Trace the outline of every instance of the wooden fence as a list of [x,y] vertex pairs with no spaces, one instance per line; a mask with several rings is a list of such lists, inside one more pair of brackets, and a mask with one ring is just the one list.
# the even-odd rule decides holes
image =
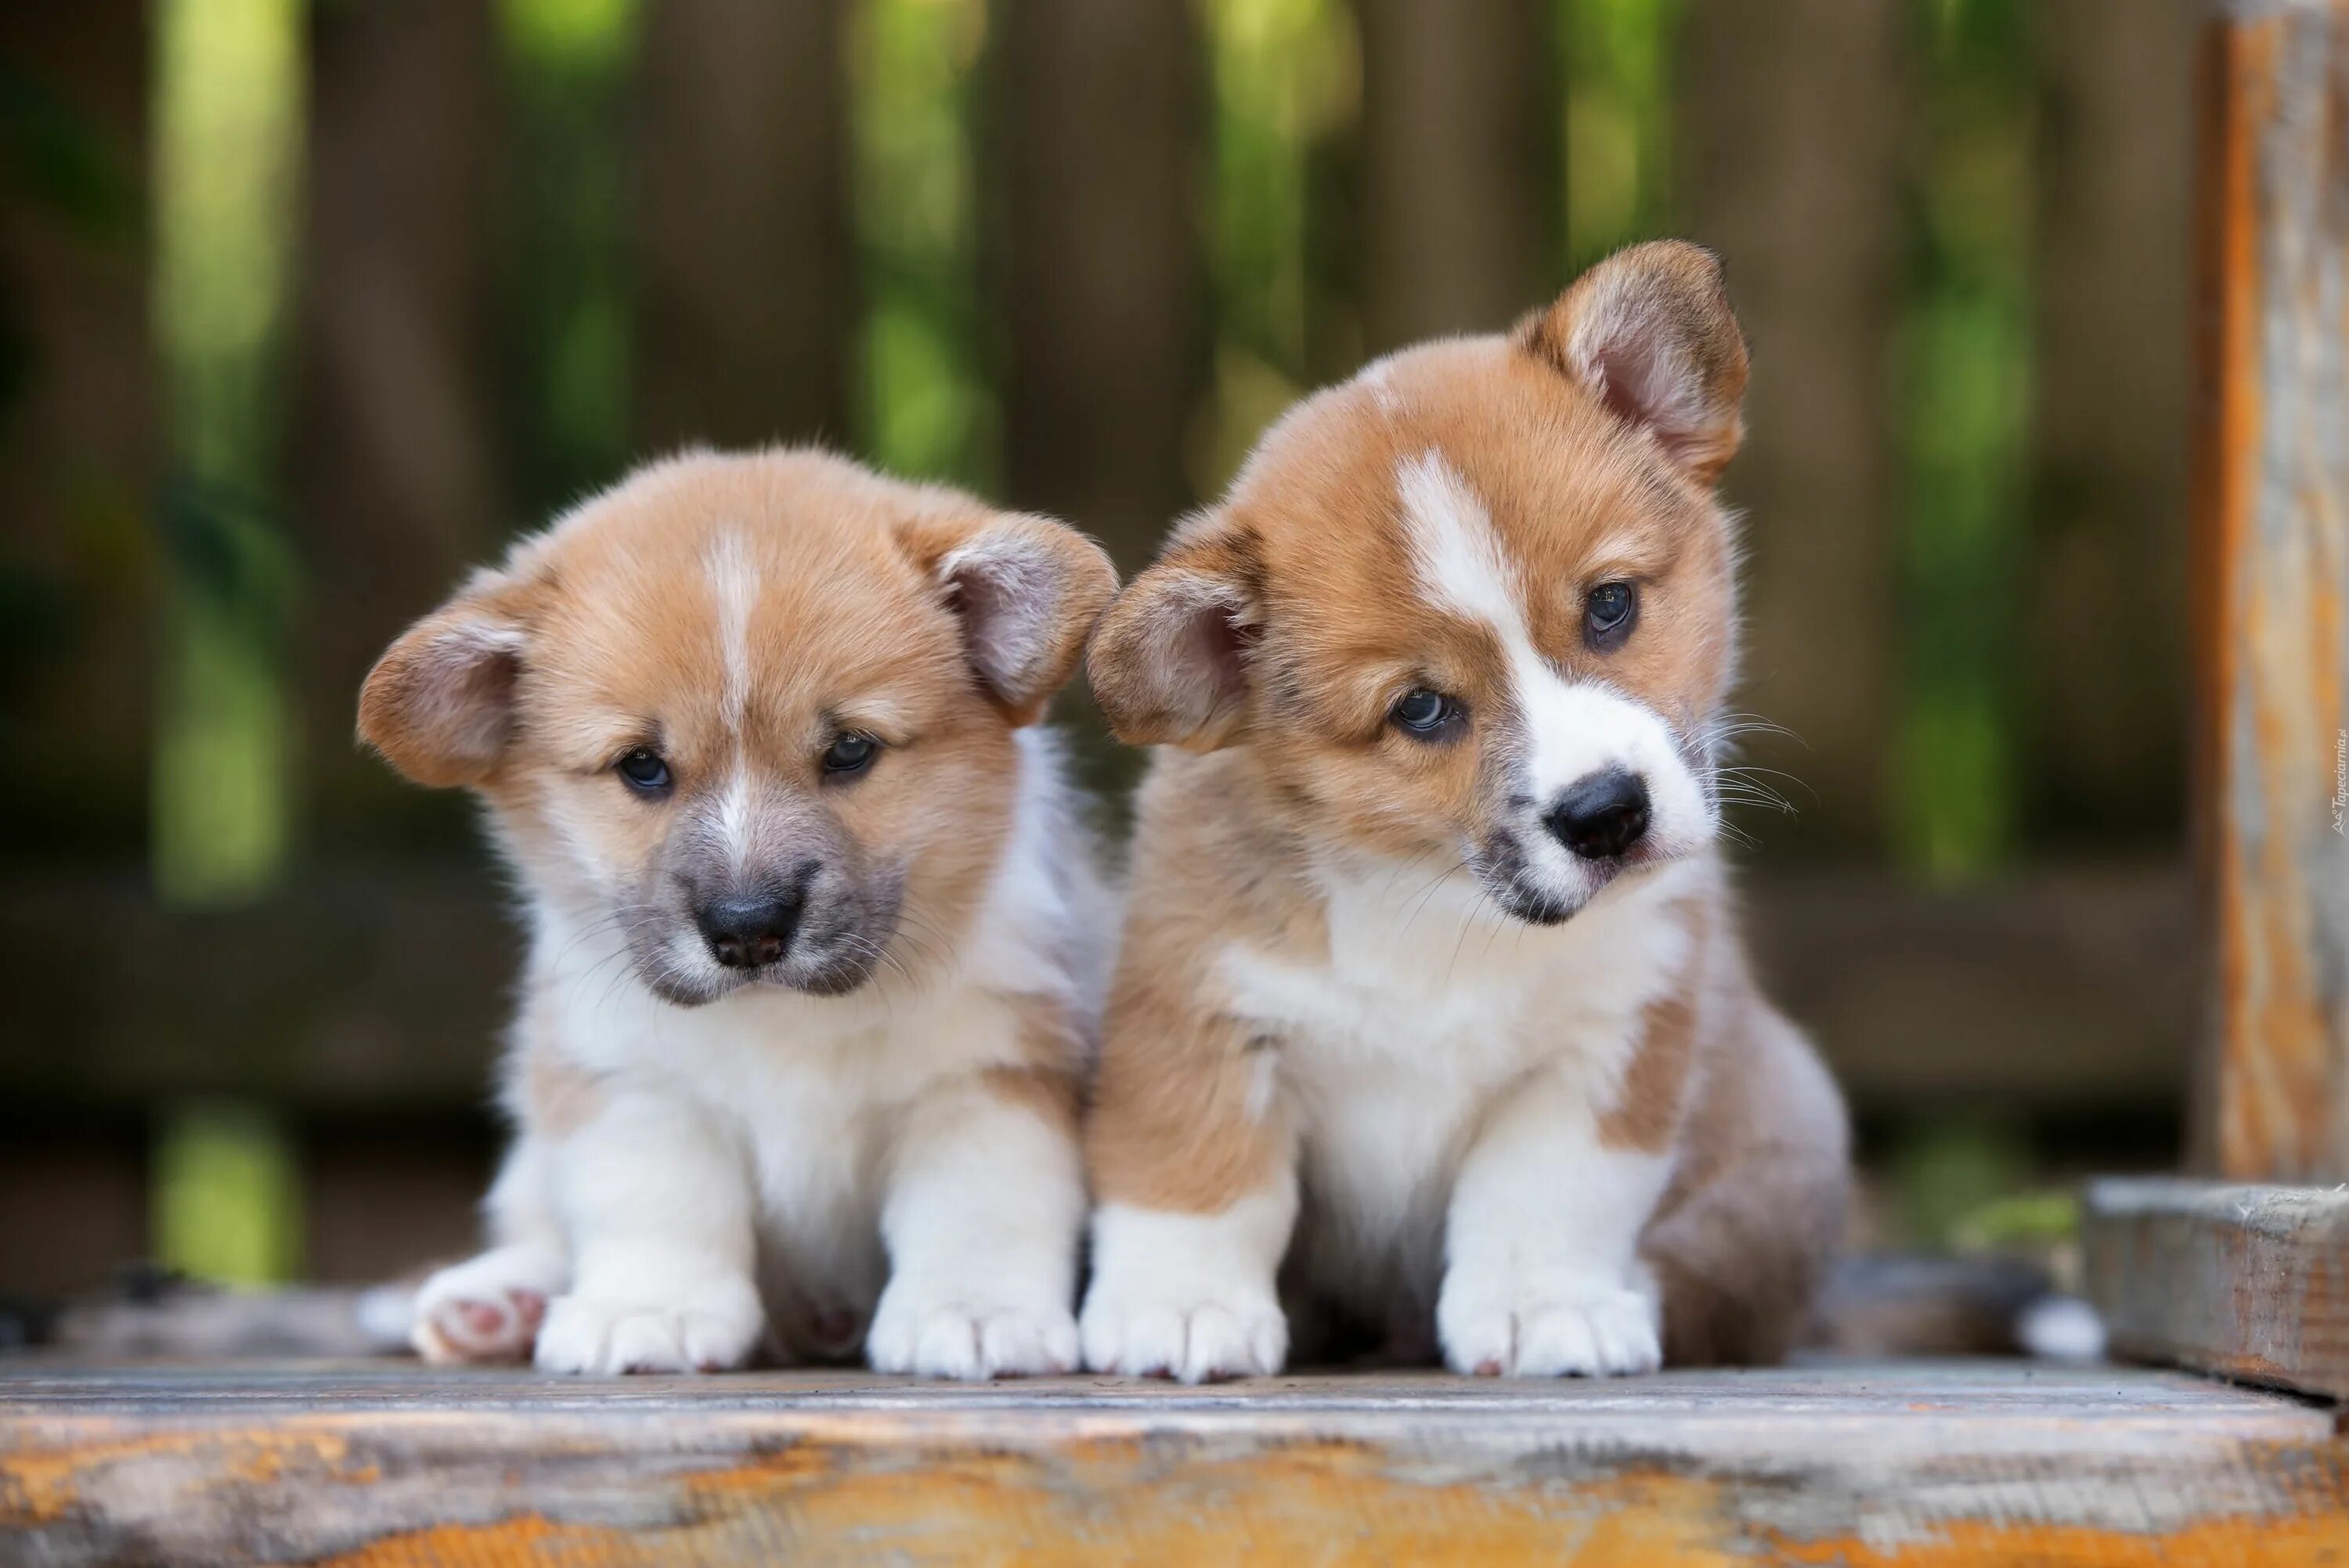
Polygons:
[[2185,486],[2197,20],[2182,0],[88,0],[0,14],[0,130],[12,182],[0,221],[0,601],[7,709],[33,764],[0,771],[0,1190],[78,1196],[0,1205],[0,1286],[73,1283],[140,1234],[172,1108],[222,1093],[281,1117],[308,1180],[305,1254],[329,1272],[364,1272],[419,1238],[353,1247],[345,1223],[403,1183],[449,1215],[479,1166],[429,1150],[479,1094],[510,947],[459,807],[405,789],[349,744],[352,695],[374,654],[472,562],[631,459],[683,442],[819,438],[1078,521],[1133,569],[1289,397],[1401,341],[1501,325],[1616,242],[1675,231],[1719,248],[1754,350],[1750,445],[1727,477],[1749,533],[1747,708],[1787,727],[1750,758],[1791,774],[1799,816],[1752,822],[1764,963],[1871,1114],[1966,1105],[2053,1112],[2175,1105],[2198,1005],[2178,827],[2185,777]]

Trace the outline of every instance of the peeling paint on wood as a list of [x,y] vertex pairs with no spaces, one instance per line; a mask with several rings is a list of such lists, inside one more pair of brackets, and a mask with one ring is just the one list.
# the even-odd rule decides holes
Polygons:
[[1612,1566],[1788,1561],[1900,1565],[2335,1561],[2349,1534],[2349,1470],[2327,1411],[2175,1375],[1984,1363],[1819,1367],[1750,1374],[1679,1373],[1613,1383],[1499,1383],[1429,1376],[1291,1377],[1206,1390],[1084,1378],[969,1388],[811,1373],[599,1383],[378,1367],[84,1372],[0,1368],[0,1561],[232,1563],[626,1564],[655,1560],[946,1563],[1554,1562]]
[[2086,1194],[2083,1243],[2086,1294],[2103,1314],[2114,1353],[2136,1359],[2188,1367],[2226,1377],[2339,1398],[2349,1395],[2349,1190],[2226,1185],[2170,1180],[2108,1180],[2092,1183]]
[[2349,0],[2221,6],[2209,26],[2205,61],[2202,242],[2204,309],[2199,356],[2204,391],[2196,504],[2201,726],[2197,764],[2216,940],[2217,1072],[2210,1110],[2218,1170],[2233,1181],[2333,1181],[2349,1174],[2349,835],[2343,832],[2340,775],[2349,741]]

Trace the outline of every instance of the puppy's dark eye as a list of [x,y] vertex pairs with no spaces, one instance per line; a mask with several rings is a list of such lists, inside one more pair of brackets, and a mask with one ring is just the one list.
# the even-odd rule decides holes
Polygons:
[[1442,732],[1462,714],[1462,708],[1453,698],[1427,688],[1420,688],[1408,693],[1396,703],[1390,713],[1391,721],[1404,732],[1418,738],[1431,738]]
[[1591,589],[1586,599],[1585,638],[1588,645],[1598,651],[1610,651],[1627,637],[1635,619],[1637,608],[1636,588],[1632,583],[1619,581],[1600,583]]
[[644,794],[658,794],[667,789],[672,782],[670,771],[664,759],[648,748],[636,748],[623,756],[616,766],[621,776],[631,788]]
[[860,773],[869,767],[879,748],[879,743],[870,736],[851,732],[839,736],[823,756],[823,769],[827,775],[836,776]]

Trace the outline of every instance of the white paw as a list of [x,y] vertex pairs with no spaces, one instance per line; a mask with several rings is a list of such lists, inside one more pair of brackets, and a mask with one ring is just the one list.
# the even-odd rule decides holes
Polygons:
[[746,1280],[721,1278],[650,1296],[575,1293],[553,1301],[538,1334],[535,1361],[541,1370],[605,1376],[722,1370],[743,1365],[758,1343],[763,1328],[763,1312],[756,1289]]
[[1057,1304],[990,1302],[983,1293],[952,1293],[893,1281],[881,1296],[867,1340],[867,1356],[874,1371],[968,1380],[1008,1377],[1060,1375],[1075,1370],[1078,1357],[1077,1326],[1066,1307]]
[[1288,1346],[1288,1325],[1278,1303],[1269,1292],[1234,1291],[1215,1298],[1202,1293],[1160,1296],[1097,1285],[1088,1295],[1081,1320],[1085,1365],[1096,1371],[1128,1376],[1167,1376],[1187,1383],[1271,1375],[1281,1369]]
[[1485,1286],[1447,1278],[1438,1305],[1437,1326],[1448,1366],[1457,1372],[1485,1376],[1599,1377],[1651,1372],[1661,1367],[1660,1313],[1653,1295],[1610,1281],[1549,1283],[1537,1289]]
[[516,1246],[499,1248],[431,1274],[416,1296],[409,1338],[423,1359],[435,1364],[521,1364],[528,1361],[548,1303],[567,1284],[561,1262],[540,1249]]

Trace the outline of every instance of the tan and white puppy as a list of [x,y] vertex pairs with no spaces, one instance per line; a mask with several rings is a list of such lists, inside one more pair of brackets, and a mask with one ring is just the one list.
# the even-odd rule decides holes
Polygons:
[[1122,738],[1163,745],[1141,792],[1128,913],[1087,1139],[1097,1203],[1083,1349],[1095,1369],[1195,1379],[1273,1372],[1285,1359],[1368,1347],[1487,1374],[1603,1374],[1781,1353],[1839,1225],[1847,1180],[1839,1098],[1809,1047],[1750,980],[1714,848],[1721,826],[1723,706],[1733,678],[1733,541],[1712,485],[1739,442],[1746,352],[1709,254],[1664,242],[1615,255],[1507,335],[1440,341],[1396,355],[1298,406],[1265,437],[1223,503],[1187,522],[1103,618],[1089,653],[1092,684]]
[[734,457],[696,452],[646,468],[519,545],[393,645],[365,684],[359,733],[414,781],[476,789],[523,893],[531,924],[528,970],[503,1080],[517,1138],[486,1204],[491,1250],[431,1279],[419,1295],[415,1343],[433,1360],[525,1359],[552,1370],[604,1373],[726,1367],[749,1358],[768,1326],[780,1352],[834,1357],[863,1345],[879,1369],[963,1377],[1070,1369],[1078,1353],[1071,1307],[1084,1205],[1075,1101],[1106,978],[1109,908],[1055,745],[1033,726],[1116,585],[1103,552],[1059,522],[996,511],[957,492],[892,481],[820,451],[772,450]]

